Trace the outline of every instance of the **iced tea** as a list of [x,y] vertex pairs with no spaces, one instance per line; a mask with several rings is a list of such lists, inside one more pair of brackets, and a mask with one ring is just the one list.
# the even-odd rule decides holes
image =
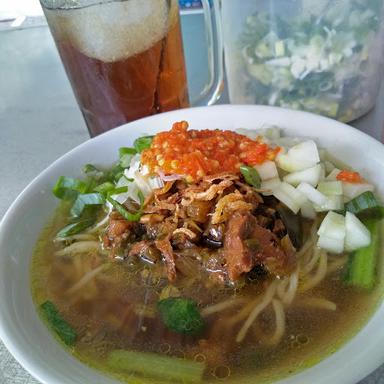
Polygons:
[[177,0],[127,0],[113,2],[103,2],[77,8],[64,7],[57,9],[49,8],[49,3],[42,1],[43,7],[63,63],[90,132],[93,136],[127,122],[156,113],[189,106],[185,67]]

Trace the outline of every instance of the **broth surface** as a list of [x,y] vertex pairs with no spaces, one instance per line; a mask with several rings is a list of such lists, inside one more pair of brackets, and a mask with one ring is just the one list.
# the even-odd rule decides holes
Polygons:
[[[344,286],[340,279],[342,267],[330,274],[316,287],[302,294],[298,293],[292,304],[286,308],[286,325],[285,334],[276,346],[267,346],[262,337],[273,333],[274,314],[272,310],[266,310],[247,334],[243,343],[236,343],[235,338],[245,319],[231,327],[223,328],[227,320],[240,312],[238,307],[228,309],[206,317],[207,325],[203,335],[198,338],[173,333],[165,328],[156,309],[156,304],[168,283],[154,267],[148,268],[134,263],[120,262],[109,262],[107,256],[97,252],[60,257],[54,254],[62,247],[53,241],[58,230],[67,222],[68,208],[63,205],[57,211],[52,221],[42,233],[34,253],[31,266],[33,298],[37,306],[48,299],[54,302],[59,311],[78,333],[79,337],[71,352],[83,362],[123,381],[131,383],[161,383],[158,379],[146,378],[130,373],[115,372],[104,363],[110,350],[122,349],[153,352],[195,360],[205,360],[209,366],[204,375],[204,382],[217,382],[224,377],[227,382],[246,383],[250,382],[267,383],[297,372],[311,366],[335,351],[358,331],[373,313],[383,294],[381,263],[378,274],[378,283],[373,292],[365,292]],[[247,304],[263,292],[265,281],[256,281],[234,288],[207,287],[203,280],[184,279],[173,284],[183,297],[190,297],[196,301],[200,309],[229,298],[236,292],[236,297]],[[307,307],[300,303],[310,297],[325,298],[337,304],[337,309],[333,311]],[[84,275],[98,268],[94,277],[85,282]]]

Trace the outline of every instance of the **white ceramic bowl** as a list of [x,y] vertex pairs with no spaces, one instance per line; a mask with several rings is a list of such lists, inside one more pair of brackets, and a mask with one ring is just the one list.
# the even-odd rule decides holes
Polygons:
[[[77,361],[57,343],[38,317],[30,294],[30,259],[37,237],[58,203],[51,193],[52,187],[59,175],[79,176],[82,164],[91,163],[109,165],[116,159],[118,147],[131,145],[135,138],[144,134],[152,134],[161,130],[168,130],[174,121],[188,120],[191,127],[196,129],[207,128],[236,129],[240,127],[253,129],[273,124],[283,128],[288,135],[306,136],[314,138],[331,152],[370,179],[374,180],[380,195],[384,197],[384,146],[372,138],[353,128],[335,121],[307,113],[262,106],[216,106],[205,108],[185,109],[153,116],[128,124],[85,142],[56,161],[30,183],[10,207],[0,224],[0,337],[13,355],[30,373],[42,382],[48,384],[85,383],[117,383],[113,380]],[[365,327],[352,339],[335,353],[313,367],[286,379],[280,383],[344,384],[357,382],[384,362],[384,305],[381,305]]]

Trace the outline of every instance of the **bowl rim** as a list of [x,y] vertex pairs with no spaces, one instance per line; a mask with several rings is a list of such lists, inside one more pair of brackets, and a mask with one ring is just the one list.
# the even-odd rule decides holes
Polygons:
[[[2,258],[1,251],[3,245],[6,240],[4,236],[5,229],[13,216],[18,210],[22,200],[47,174],[61,163],[83,149],[91,143],[103,142],[108,137],[117,135],[138,123],[142,124],[148,122],[149,125],[160,117],[175,122],[175,117],[184,113],[204,113],[208,109],[219,115],[222,112],[227,112],[251,114],[263,111],[272,115],[277,113],[286,115],[292,119],[300,117],[334,126],[346,134],[350,133],[362,140],[371,147],[379,148],[384,156],[384,146],[376,139],[353,127],[329,118],[302,111],[297,111],[278,107],[251,105],[228,105],[224,104],[207,107],[198,107],[181,109],[147,117],[120,126],[93,138],[89,139],[78,145],[58,158],[31,180],[27,185],[18,195],[6,211],[0,222],[0,258]],[[354,383],[362,379],[384,362],[384,349],[380,348],[380,342],[375,342],[356,353],[361,357],[358,363],[349,366],[350,369],[344,370],[343,377],[335,376],[338,383]],[[8,327],[5,322],[3,306],[0,306],[0,338],[8,350],[19,363],[33,376],[44,383],[53,383],[57,378],[54,371],[45,371],[32,360],[26,350],[22,350],[15,346],[13,337],[7,334]],[[302,373],[322,368],[322,363],[336,354],[332,354],[323,358],[316,364],[304,370],[277,381],[276,383],[300,383],[305,381],[295,381]],[[357,333],[357,335],[362,333],[372,321],[375,316],[379,311],[380,307],[384,307],[382,298],[370,318]],[[345,346],[355,339],[355,335],[339,347],[336,353],[342,351]],[[384,331],[381,336],[380,340],[384,342]],[[344,363],[346,369],[348,364]]]

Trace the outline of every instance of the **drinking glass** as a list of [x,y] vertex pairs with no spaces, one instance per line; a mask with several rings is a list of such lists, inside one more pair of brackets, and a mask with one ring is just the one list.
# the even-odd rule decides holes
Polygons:
[[[189,99],[178,6],[177,0],[40,0],[42,6],[62,61],[91,136],[97,135],[105,131],[130,121],[153,114],[189,106]],[[204,5],[208,47],[210,81],[196,102],[200,104],[212,104],[219,96],[222,80],[222,67],[220,61],[221,43],[220,38],[214,43],[214,20],[207,0]]]

